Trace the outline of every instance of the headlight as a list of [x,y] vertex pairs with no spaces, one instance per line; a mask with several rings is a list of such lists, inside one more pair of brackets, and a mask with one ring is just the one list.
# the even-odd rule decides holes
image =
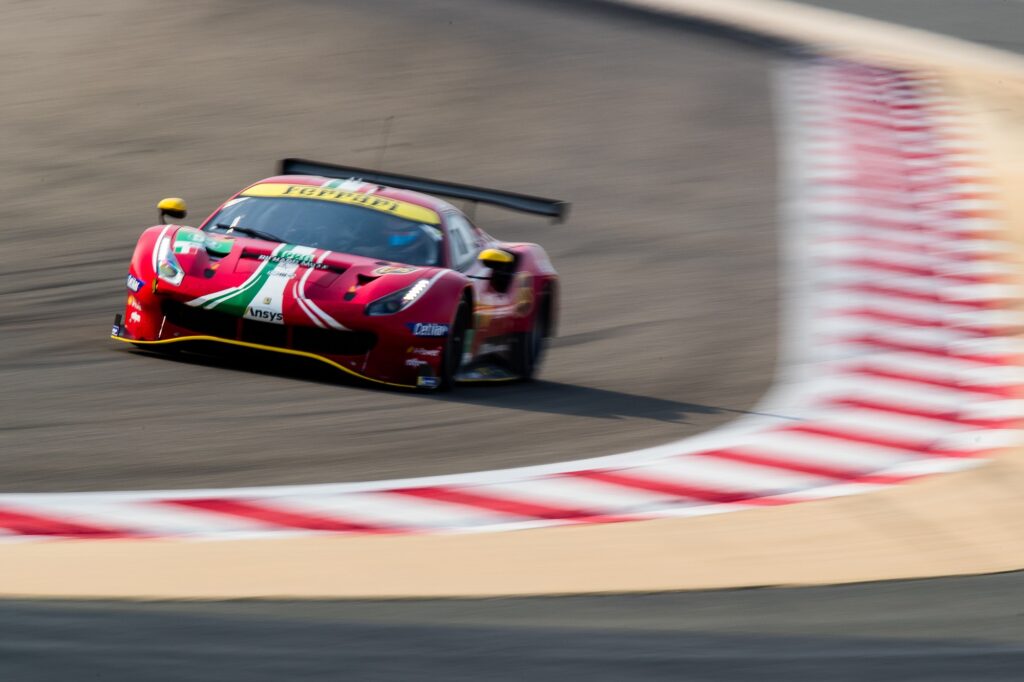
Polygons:
[[382,297],[368,304],[365,309],[365,314],[373,316],[393,314],[405,309],[418,299],[429,287],[431,280],[425,279],[420,279],[410,286]]
[[180,285],[184,277],[185,273],[176,258],[173,252],[172,240],[168,237],[163,237],[157,247],[156,271],[158,278],[175,286]]

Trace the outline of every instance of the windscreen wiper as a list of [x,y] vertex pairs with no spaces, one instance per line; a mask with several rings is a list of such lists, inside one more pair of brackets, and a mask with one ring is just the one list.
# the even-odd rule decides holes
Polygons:
[[218,228],[241,233],[257,238],[269,241],[283,243],[286,241],[272,234],[255,229],[221,223],[214,224]]

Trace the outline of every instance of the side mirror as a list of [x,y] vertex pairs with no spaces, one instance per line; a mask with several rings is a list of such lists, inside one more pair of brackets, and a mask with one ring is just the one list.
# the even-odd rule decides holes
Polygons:
[[177,219],[182,219],[186,217],[187,213],[187,206],[185,201],[180,198],[173,197],[163,199],[158,203],[157,207],[160,213],[160,219],[161,223],[166,222],[166,217]]
[[480,252],[478,259],[482,264],[496,272],[505,273],[512,271],[516,260],[513,254],[505,250],[493,248],[489,248]]
[[493,271],[490,278],[491,284],[495,290],[503,293],[507,292],[512,281],[516,263],[516,255],[501,249],[489,248],[482,251],[478,256],[478,261]]

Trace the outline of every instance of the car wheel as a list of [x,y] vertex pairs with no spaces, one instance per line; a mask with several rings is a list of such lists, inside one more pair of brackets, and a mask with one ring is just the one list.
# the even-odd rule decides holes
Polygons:
[[533,379],[540,365],[546,345],[548,332],[548,317],[547,313],[548,299],[546,295],[540,298],[534,314],[533,322],[529,331],[517,334],[513,339],[511,359],[513,371],[524,381],[529,381]]
[[467,331],[469,327],[471,312],[469,303],[463,297],[458,306],[445,344],[441,375],[440,390],[450,390],[454,387],[456,374],[461,363]]

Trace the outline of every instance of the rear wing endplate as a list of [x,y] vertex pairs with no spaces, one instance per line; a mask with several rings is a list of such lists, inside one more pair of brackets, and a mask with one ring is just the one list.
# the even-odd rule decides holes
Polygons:
[[280,169],[282,175],[315,175],[337,178],[351,178],[398,188],[500,206],[508,209],[553,217],[555,222],[564,222],[568,215],[570,204],[563,201],[424,178],[293,158],[281,160]]

